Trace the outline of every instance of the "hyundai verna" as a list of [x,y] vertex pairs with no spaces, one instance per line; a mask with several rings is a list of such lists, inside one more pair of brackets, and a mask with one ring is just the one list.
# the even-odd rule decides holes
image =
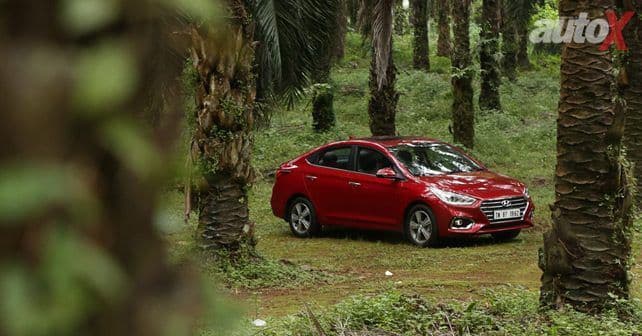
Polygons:
[[413,244],[423,247],[434,245],[442,238],[490,234],[498,240],[516,239],[521,230],[532,227],[534,205],[525,185],[515,179],[492,172],[481,163],[455,147],[440,141],[418,138],[380,137],[339,142],[323,146],[281,165],[277,172],[271,200],[273,213],[287,222],[296,237],[308,237],[319,233],[323,227],[335,226],[364,229],[399,231]]

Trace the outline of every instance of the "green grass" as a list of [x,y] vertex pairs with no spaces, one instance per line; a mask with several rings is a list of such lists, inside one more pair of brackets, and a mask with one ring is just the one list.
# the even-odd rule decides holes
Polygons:
[[[555,57],[541,57],[533,60],[535,70],[521,74],[515,83],[504,81],[501,89],[504,112],[487,114],[476,111],[476,147],[471,153],[496,172],[516,177],[528,184],[537,207],[535,219],[536,227],[512,242],[499,244],[488,238],[449,242],[444,248],[418,249],[408,244],[396,233],[336,230],[314,239],[294,239],[285,222],[273,216],[269,204],[272,182],[265,173],[273,171],[283,162],[328,142],[369,135],[367,112],[369,57],[357,34],[348,34],[347,57],[334,68],[332,76],[336,89],[335,110],[337,114],[337,127],[329,133],[320,134],[312,132],[311,107],[308,100],[303,100],[290,110],[282,109],[275,112],[271,128],[256,133],[254,164],[262,174],[251,190],[250,200],[251,218],[256,224],[259,251],[268,261],[220,277],[221,270],[205,263],[206,275],[215,281],[225,281],[230,288],[232,297],[246,303],[248,318],[279,318],[299,312],[305,303],[320,307],[328,307],[355,295],[377,295],[391,291],[419,294],[433,301],[466,302],[487,298],[488,291],[504,288],[508,285],[520,287],[523,294],[529,297],[528,314],[534,318],[533,307],[539,286],[540,271],[537,266],[537,252],[542,243],[541,232],[551,224],[549,205],[553,202],[557,104],[559,97],[559,59]],[[452,98],[449,73],[449,60],[432,55],[432,71],[428,73],[411,69],[410,36],[405,36],[395,41],[395,56],[399,71],[397,87],[401,95],[398,108],[397,125],[400,134],[423,136],[452,141],[449,129]],[[194,256],[194,222],[167,230],[173,257],[177,260]],[[633,291],[638,298],[642,293],[638,275],[642,267],[633,268]],[[168,201],[170,212],[180,213],[180,199],[172,196]],[[180,215],[165,214],[164,222],[180,223]],[[552,335],[566,335],[564,326],[546,330]],[[480,318],[492,318],[485,309]],[[384,275],[387,270],[395,274],[389,278]],[[641,247],[636,243],[635,250],[638,255]],[[480,83],[475,79],[476,92]]]

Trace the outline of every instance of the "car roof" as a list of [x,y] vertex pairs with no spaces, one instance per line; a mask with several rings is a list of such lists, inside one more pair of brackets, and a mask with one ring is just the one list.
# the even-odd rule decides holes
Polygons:
[[352,141],[359,142],[364,142],[375,143],[381,145],[385,147],[392,147],[401,145],[405,144],[422,143],[442,143],[440,141],[433,139],[422,137],[418,137],[408,136],[404,137],[400,136],[380,136],[378,137],[371,137],[355,139]]

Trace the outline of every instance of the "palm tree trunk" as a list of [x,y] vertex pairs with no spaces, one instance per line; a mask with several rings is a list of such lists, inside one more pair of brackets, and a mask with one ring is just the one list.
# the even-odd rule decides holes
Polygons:
[[480,110],[501,110],[500,90],[501,80],[497,58],[499,51],[500,8],[498,0],[484,0],[483,4],[481,40],[480,55],[481,77],[481,90],[479,100]]
[[[639,186],[642,179],[642,20],[636,15],[632,19],[624,31],[625,37],[629,50],[626,60],[625,73],[626,84],[623,94],[627,104],[624,140],[627,152],[627,157],[633,166],[633,175],[637,180]],[[626,6],[625,11],[633,11],[637,13],[642,13],[642,4],[631,4],[625,1]],[[642,192],[638,192],[636,196],[636,204],[638,209],[642,208]]]
[[328,84],[315,84],[312,102],[313,127],[316,132],[326,132],[332,129],[336,123],[336,119],[333,106],[334,98],[333,88]]
[[529,37],[528,26],[524,25],[519,27],[517,36],[518,44],[517,55],[516,55],[518,67],[523,70],[529,70],[532,66],[529,58],[528,47]]
[[[370,84],[371,97],[368,109],[370,120],[370,129],[373,136],[396,136],[396,109],[399,98],[399,95],[395,89],[396,77],[396,69],[393,62],[392,52],[389,53],[388,65],[386,69],[387,82],[383,85],[379,87],[379,79],[377,74],[376,59],[374,51],[371,64],[370,79]],[[392,45],[392,38],[390,42]]]
[[336,120],[333,106],[334,102],[334,95],[330,77],[333,61],[343,57],[345,37],[347,27],[343,4],[338,2],[336,16],[337,20],[337,24],[330,33],[330,36],[334,36],[331,43],[320,46],[319,53],[318,52],[315,68],[312,74],[312,78],[314,82],[314,92],[312,96],[312,107],[313,129],[317,132],[327,132],[335,126]]
[[330,77],[332,60],[332,56],[331,52],[332,46],[327,46],[326,50],[317,58],[317,68],[312,75],[315,83],[314,88],[314,92],[312,98],[312,107],[313,129],[317,132],[326,132],[332,129],[336,123],[336,119],[333,106],[334,100],[334,96],[333,89],[330,83]]
[[516,28],[512,23],[506,12],[506,6],[505,1],[511,1],[509,0],[502,0],[501,13],[501,22],[502,44],[502,51],[503,55],[502,62],[502,69],[504,74],[512,81],[516,80],[517,76],[517,61],[518,45]]
[[340,60],[344,57],[345,53],[345,42],[348,24],[348,19],[347,14],[348,10],[347,6],[346,1],[339,1],[337,15],[337,26],[335,30],[336,42],[333,49],[333,55],[335,60]]
[[454,141],[463,145],[469,148],[473,148],[474,144],[474,112],[473,99],[472,76],[470,68],[472,62],[470,51],[469,31],[470,9],[470,0],[458,0],[453,2],[453,11],[452,16],[454,23],[454,48],[452,56],[453,71],[455,72],[452,77],[453,95],[453,103],[452,112]]
[[[561,82],[557,139],[558,152],[555,184],[556,198],[552,209],[553,227],[544,235],[544,246],[540,253],[540,266],[543,271],[541,293],[541,303],[544,307],[561,308],[568,303],[580,311],[597,312],[608,306],[616,303],[616,298],[629,298],[628,268],[631,251],[630,240],[631,221],[629,213],[630,195],[627,179],[627,170],[623,168],[621,148],[624,114],[621,104],[614,104],[614,89],[615,83],[612,53],[599,51],[599,45],[572,43],[564,46],[562,55]],[[582,12],[593,13],[594,19],[602,16],[605,9],[615,8],[615,0],[585,1],[561,0],[560,5],[560,16],[576,17]]]
[[482,28],[480,36],[481,43],[480,50],[481,81],[481,90],[479,100],[480,110],[501,110],[500,89],[501,79],[497,57],[499,53],[499,43],[500,11],[499,0],[484,0],[482,14]]
[[[4,20],[0,21],[0,90],[3,96],[0,100],[3,122],[0,126],[0,184],[5,192],[10,185],[16,193],[15,202],[0,212],[0,277],[3,284],[20,283],[21,290],[11,292],[13,300],[0,303],[3,316],[0,335],[158,335],[174,329],[180,336],[189,334],[191,323],[199,313],[199,289],[188,272],[180,271],[168,261],[164,242],[155,224],[156,201],[165,182],[164,159],[175,130],[164,129],[163,125],[178,125],[177,119],[181,114],[182,99],[171,93],[180,90],[175,79],[180,76],[185,50],[172,50],[169,37],[180,27],[169,27],[170,20],[146,1],[127,0],[102,26],[77,26],[72,30],[59,18],[64,1],[23,0],[3,3]],[[152,111],[153,115],[166,119],[152,132],[142,123],[151,100],[165,102],[151,105],[166,108],[163,113]],[[77,21],[85,18],[71,12],[69,19]],[[94,70],[108,65],[108,72]],[[18,316],[25,319],[11,320],[7,316]],[[10,287],[3,286],[3,299]],[[169,309],[153,309],[149,307],[173,307]]]
[[400,36],[404,34],[407,23],[407,19],[406,12],[403,6],[403,0],[395,0],[394,11],[394,28],[395,34],[400,35]]
[[450,0],[442,0],[440,1],[436,1],[438,16],[439,33],[438,38],[437,55],[444,57],[450,57],[451,51],[450,14]]
[[[244,247],[252,248],[254,244],[254,226],[249,219],[247,187],[253,180],[254,170],[251,164],[253,113],[256,89],[253,72],[254,56],[254,32],[243,0],[230,0],[228,5],[231,15],[226,32],[212,36],[207,29],[193,29],[194,48],[192,58],[197,78],[196,99],[197,106],[193,120],[195,120],[192,143],[192,153],[201,176],[195,187],[198,202],[199,220],[198,230],[203,248],[210,249],[223,249],[234,253]],[[228,46],[224,50],[221,45]]]
[[415,69],[430,71],[429,49],[428,26],[427,0],[411,0],[412,12],[412,23],[414,28],[413,59],[413,65]]

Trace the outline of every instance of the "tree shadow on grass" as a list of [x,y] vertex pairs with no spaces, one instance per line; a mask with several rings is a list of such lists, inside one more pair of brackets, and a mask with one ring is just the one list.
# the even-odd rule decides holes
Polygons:
[[[384,243],[394,245],[404,245],[411,246],[411,243],[406,239],[402,233],[390,231],[383,231],[356,229],[352,229],[333,227],[331,228],[325,228],[318,238],[347,240],[371,242],[376,243]],[[497,240],[488,235],[482,235],[484,236],[453,238],[445,238],[440,241],[438,245],[432,248],[455,248],[480,247],[492,245],[511,245],[519,242],[521,238],[509,241],[503,241]]]

